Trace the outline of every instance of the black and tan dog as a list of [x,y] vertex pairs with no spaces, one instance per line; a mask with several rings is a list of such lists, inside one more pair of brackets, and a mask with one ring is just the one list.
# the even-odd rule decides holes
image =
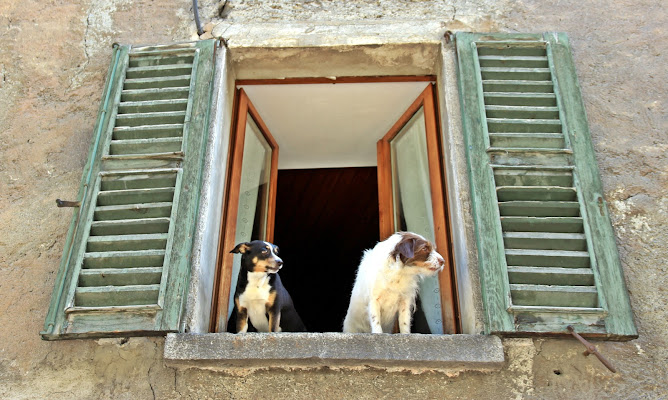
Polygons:
[[283,262],[278,255],[278,247],[268,242],[257,240],[238,244],[230,253],[242,253],[241,265],[234,298],[237,316],[236,321],[236,329],[237,333],[247,332],[249,318],[252,325],[258,332],[297,332],[306,331],[304,324],[295,309],[290,295],[284,287],[277,272],[282,268]]

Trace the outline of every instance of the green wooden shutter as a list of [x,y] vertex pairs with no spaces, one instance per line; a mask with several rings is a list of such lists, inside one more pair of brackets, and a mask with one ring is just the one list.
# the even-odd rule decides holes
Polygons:
[[533,333],[566,334],[566,327],[572,324],[577,332],[601,338],[626,339],[637,337],[614,237],[605,202],[567,36],[560,33],[532,34],[484,34],[458,33],[456,39],[459,67],[459,87],[480,267],[482,290],[488,333],[519,335]]
[[202,165],[207,137],[214,65],[214,40],[174,45],[143,47],[115,46],[88,162],[85,168],[79,195],[81,204],[72,221],[42,337],[46,339],[154,334],[178,330],[189,278],[191,248],[200,191]]

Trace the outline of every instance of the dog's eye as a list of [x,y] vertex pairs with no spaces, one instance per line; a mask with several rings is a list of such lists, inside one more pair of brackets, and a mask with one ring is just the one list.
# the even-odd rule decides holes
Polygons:
[[274,247],[274,252],[277,256],[279,252],[279,248],[278,247]]
[[262,252],[262,254],[268,254],[269,251],[267,249],[263,249]]

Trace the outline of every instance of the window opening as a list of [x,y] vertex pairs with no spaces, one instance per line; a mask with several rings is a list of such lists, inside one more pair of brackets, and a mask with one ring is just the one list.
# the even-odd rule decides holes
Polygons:
[[[418,137],[425,134],[425,124],[430,125],[426,131],[437,132],[435,110],[430,83],[422,81],[417,92],[403,96],[403,104],[390,106],[369,102],[355,106],[364,110],[355,115],[356,110],[345,112],[346,105],[329,105],[329,95],[336,97],[336,90],[327,93],[327,88],[365,85],[317,85],[325,87],[319,96],[305,96],[289,99],[290,94],[312,85],[290,85],[290,90],[281,91],[281,85],[270,85],[268,90],[253,91],[253,85],[240,91],[242,105],[250,96],[261,111],[263,131],[268,125],[280,148],[275,204],[256,197],[255,235],[251,238],[269,240],[280,246],[285,266],[279,274],[310,332],[340,332],[358,265],[364,250],[373,247],[377,241],[388,236],[386,224],[381,221],[383,213],[394,214],[397,223],[393,230],[411,230],[431,238],[437,229],[428,220],[433,218],[431,202],[442,197],[429,195],[434,182],[433,168],[440,168],[440,161],[429,167],[437,157],[426,154],[428,145],[438,154],[438,139],[430,139],[430,143]],[[419,302],[414,317],[412,333],[443,333],[439,284],[435,280],[430,297],[421,296],[427,308],[424,313]],[[317,114],[319,102],[328,105],[326,117],[346,122],[333,131],[330,124],[309,114]],[[260,231],[266,214],[256,215],[260,208],[276,215],[275,220],[265,222],[272,230],[270,237]],[[227,331],[235,331],[233,304],[226,298],[218,298],[218,304],[227,304],[229,309]],[[391,150],[391,162],[380,163],[381,145],[378,140],[385,141]],[[400,169],[420,169],[425,179],[409,182],[414,171],[402,174]],[[379,179],[380,167],[394,169],[393,179]],[[379,199],[379,184],[383,191],[392,191],[391,204]],[[416,151],[426,152],[418,164],[405,161]],[[235,284],[226,291],[220,288],[220,294],[233,299]],[[361,147],[370,154],[361,162],[356,151]],[[310,121],[310,126],[294,128],[301,117]],[[355,135],[349,132],[366,123],[368,127]],[[409,127],[400,133],[387,133],[404,126]],[[243,196],[244,189],[227,196]],[[247,126],[245,141],[254,128]],[[370,122],[374,111],[382,116]],[[419,207],[415,206],[415,196],[421,197]],[[299,110],[297,115],[285,116],[293,110]],[[237,222],[237,237],[243,223]],[[415,229],[416,223],[429,231]],[[230,232],[229,226],[223,226],[223,232]],[[412,195],[418,188],[422,195]],[[420,214],[415,218],[404,213]],[[230,251],[221,248],[220,255]],[[430,111],[425,115],[425,103]],[[439,239],[441,245],[449,239]],[[244,199],[238,199],[240,208]],[[440,193],[442,185],[435,190]],[[321,155],[313,157],[319,150]],[[282,112],[274,112],[282,107]],[[236,139],[232,138],[232,148]]]

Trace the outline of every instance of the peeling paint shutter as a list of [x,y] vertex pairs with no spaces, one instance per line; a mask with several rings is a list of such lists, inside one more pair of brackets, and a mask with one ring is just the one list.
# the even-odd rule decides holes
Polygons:
[[214,40],[175,45],[143,47],[120,46],[115,48],[92,147],[79,195],[81,206],[73,220],[64,253],[43,335],[45,339],[161,333],[178,330],[189,275],[192,240],[200,192],[201,168],[206,141],[214,64]]
[[625,339],[637,337],[611,226],[604,201],[586,118],[567,37],[562,34],[550,33],[542,35],[496,35],[461,33],[456,38],[459,63],[460,91],[482,285],[488,333],[525,334],[538,332],[546,334],[566,334],[567,325],[573,325],[576,331],[598,337]]

